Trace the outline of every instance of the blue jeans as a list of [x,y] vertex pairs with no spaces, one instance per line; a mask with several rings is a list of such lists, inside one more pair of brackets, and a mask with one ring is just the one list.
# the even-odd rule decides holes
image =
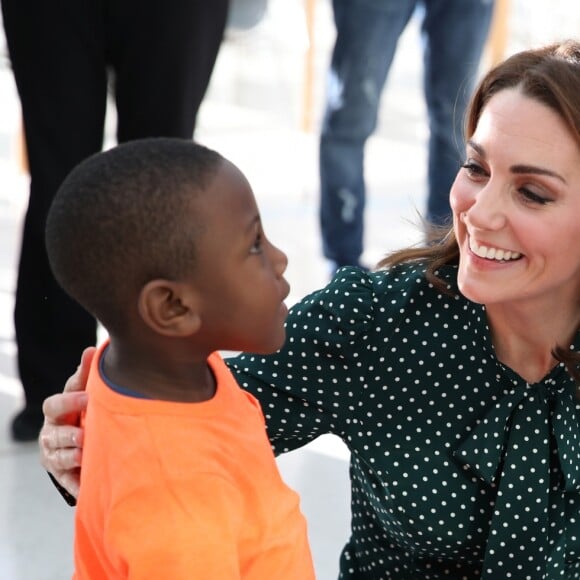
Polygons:
[[320,220],[324,255],[338,266],[358,264],[363,250],[363,224],[365,201],[365,186],[363,168],[365,143],[376,127],[381,94],[394,56],[398,40],[418,4],[423,8],[422,32],[424,64],[424,88],[430,132],[428,156],[428,196],[426,218],[435,223],[443,223],[450,215],[448,195],[463,156],[463,118],[476,76],[482,51],[487,37],[494,0],[332,0],[337,34],[328,81],[326,106],[320,141],[320,173],[321,185]]

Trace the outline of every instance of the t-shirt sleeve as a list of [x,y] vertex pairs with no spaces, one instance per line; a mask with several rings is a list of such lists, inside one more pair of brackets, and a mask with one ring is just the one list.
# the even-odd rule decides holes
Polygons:
[[227,361],[239,384],[253,394],[260,401],[266,419],[268,435],[276,453],[281,453],[302,446],[323,433],[332,433],[344,438],[365,380],[365,355],[371,348],[370,339],[375,301],[371,275],[356,268],[344,268],[338,272],[328,286],[311,294],[291,308],[286,324],[287,335],[284,347],[273,355],[242,354]]
[[201,474],[197,476],[194,483],[184,481],[183,486],[173,483],[169,491],[156,488],[139,490],[121,502],[114,510],[107,530],[109,546],[113,546],[118,559],[117,565],[127,570],[127,578],[133,580],[148,580],[152,578],[170,578],[174,580],[189,580],[193,578],[240,578],[240,557],[238,553],[240,531],[243,524],[243,505],[239,493],[231,483],[221,477]]

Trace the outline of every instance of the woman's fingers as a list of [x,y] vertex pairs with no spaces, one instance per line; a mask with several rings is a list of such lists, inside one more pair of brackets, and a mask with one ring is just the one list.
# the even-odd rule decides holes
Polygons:
[[83,391],[76,391],[61,393],[48,397],[43,403],[43,411],[45,418],[44,425],[41,433],[48,426],[78,425],[81,414],[86,408],[88,400],[87,394]]
[[96,352],[96,347],[88,347],[83,351],[80,364],[76,371],[67,381],[64,388],[64,392],[79,391],[85,390],[89,372],[92,360]]

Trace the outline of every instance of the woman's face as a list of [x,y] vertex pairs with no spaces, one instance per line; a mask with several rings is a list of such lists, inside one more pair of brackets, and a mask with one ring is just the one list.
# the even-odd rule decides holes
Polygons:
[[580,147],[561,118],[553,110],[513,89],[506,89],[493,96],[483,110],[475,131],[467,145],[466,162],[460,170],[452,187],[450,195],[455,231],[460,251],[458,282],[461,292],[471,300],[488,305],[526,301],[577,307],[580,294]]

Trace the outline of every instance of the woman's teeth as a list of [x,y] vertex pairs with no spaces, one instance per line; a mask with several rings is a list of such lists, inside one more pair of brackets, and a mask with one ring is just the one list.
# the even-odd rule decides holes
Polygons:
[[521,257],[521,253],[517,252],[490,247],[483,245],[478,246],[476,242],[470,238],[470,248],[473,253],[482,258],[500,261],[511,261],[519,259]]

